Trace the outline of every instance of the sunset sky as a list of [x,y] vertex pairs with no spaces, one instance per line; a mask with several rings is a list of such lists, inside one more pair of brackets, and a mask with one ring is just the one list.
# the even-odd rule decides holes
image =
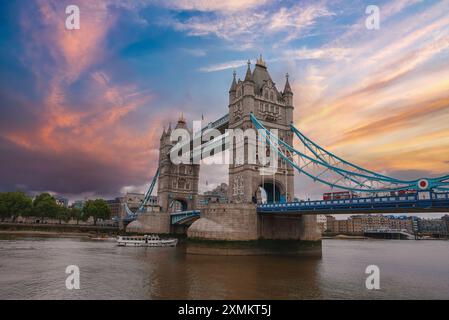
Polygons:
[[[144,191],[157,167],[159,138],[164,125],[174,124],[182,111],[188,121],[199,120],[203,114],[207,123],[227,113],[227,100],[233,70],[243,79],[248,58],[254,63],[259,54],[263,55],[273,79],[281,91],[288,71],[294,96],[296,126],[305,134],[324,147],[350,161],[373,170],[402,178],[418,178],[449,173],[449,0],[349,1],[345,0],[313,1],[241,0],[222,1],[121,0],[35,0],[23,1],[8,0],[0,2],[0,191],[23,190],[30,192],[50,191],[74,199],[97,196],[114,197],[126,191]],[[200,190],[211,189],[226,176],[227,168],[203,166]],[[65,7],[71,4],[79,5],[81,12],[81,30],[65,30]],[[298,177],[295,190],[299,197],[317,197],[326,189]],[[365,8],[372,3],[380,7],[380,30],[367,30]]]

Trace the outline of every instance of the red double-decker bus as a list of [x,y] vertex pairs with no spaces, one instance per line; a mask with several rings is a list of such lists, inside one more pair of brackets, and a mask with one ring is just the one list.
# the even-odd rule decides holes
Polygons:
[[394,191],[390,192],[390,195],[393,196],[397,196],[412,195],[416,194],[417,191],[415,190],[407,189],[409,190],[404,190]]
[[323,196],[323,200],[334,200],[347,199],[356,198],[357,196],[357,194],[353,192],[347,191],[343,191],[341,192],[324,193]]

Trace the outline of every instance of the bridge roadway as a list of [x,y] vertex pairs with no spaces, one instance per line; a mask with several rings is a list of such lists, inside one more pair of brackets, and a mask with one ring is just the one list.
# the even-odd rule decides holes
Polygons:
[[[303,201],[286,203],[275,203],[261,204],[257,206],[257,214],[294,215],[301,215],[306,214],[310,215],[327,214],[364,214],[375,213],[379,214],[386,213],[409,213],[418,212],[422,213],[439,212],[445,212],[449,213],[449,193],[435,193],[428,191],[424,192],[420,192],[414,195],[374,197],[334,200]],[[171,214],[171,224],[181,224],[195,218],[200,217],[200,210],[192,211],[176,212]]]
[[334,200],[305,201],[286,203],[276,203],[262,204],[257,207],[258,214],[344,214],[391,213],[404,213],[419,212],[423,213],[436,212],[449,212],[449,193],[435,193],[428,191],[412,195],[396,196],[372,197]]

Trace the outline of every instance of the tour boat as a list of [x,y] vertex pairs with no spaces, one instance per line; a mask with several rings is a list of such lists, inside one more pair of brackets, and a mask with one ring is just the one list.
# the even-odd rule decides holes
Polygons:
[[172,247],[177,245],[178,239],[162,239],[156,235],[145,235],[143,236],[119,236],[117,239],[117,245],[120,246],[145,247]]

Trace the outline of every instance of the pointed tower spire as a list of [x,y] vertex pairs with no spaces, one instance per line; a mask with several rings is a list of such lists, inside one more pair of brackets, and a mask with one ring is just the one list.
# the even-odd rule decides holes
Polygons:
[[[293,107],[293,93],[290,86],[289,81],[289,76],[287,72],[286,77],[286,81],[283,93],[283,98],[287,106]],[[291,119],[293,119],[292,117]]]
[[283,93],[284,93],[284,96],[287,92],[289,94],[293,94],[293,93],[290,86],[289,81],[289,75],[287,72],[286,77],[286,81]]
[[233,79],[230,90],[229,91],[230,93],[236,91],[237,84],[236,81],[236,72],[234,69],[233,74]]
[[252,81],[251,69],[250,65],[251,67],[251,63],[249,59],[248,60],[247,64],[248,66],[245,77],[244,81]]
[[175,129],[177,129],[181,128],[185,129],[187,128],[186,125],[186,121],[182,112],[181,114],[176,125]]
[[261,66],[266,68],[266,64],[264,60],[263,59],[262,55],[261,53],[259,59],[257,59],[256,64],[257,65]]
[[166,129],[164,124],[163,126],[163,131],[161,135],[161,139],[163,139],[166,134]]

